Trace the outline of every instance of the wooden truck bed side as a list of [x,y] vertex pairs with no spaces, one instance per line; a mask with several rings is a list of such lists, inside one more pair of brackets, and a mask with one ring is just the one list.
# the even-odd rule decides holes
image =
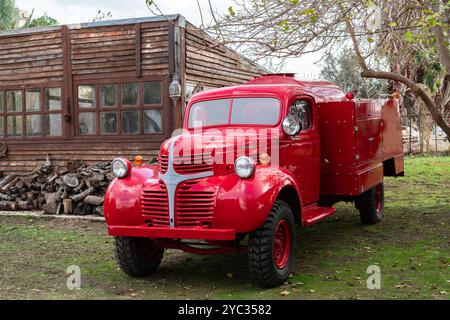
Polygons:
[[[319,122],[321,141],[321,195],[353,196],[357,195],[369,189],[382,181],[384,175],[398,175],[403,169],[403,158],[402,147],[401,130],[399,137],[397,126],[400,127],[400,121],[398,115],[397,103],[392,100],[364,100],[360,101],[347,101],[327,102],[319,104]],[[383,163],[385,163],[388,170],[384,169]]]

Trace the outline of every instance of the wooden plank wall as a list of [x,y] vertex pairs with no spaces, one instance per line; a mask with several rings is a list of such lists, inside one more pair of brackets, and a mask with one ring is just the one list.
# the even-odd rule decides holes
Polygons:
[[6,174],[25,175],[33,170],[40,164],[45,163],[48,154],[52,162],[56,166],[64,166],[67,161],[83,161],[88,164],[94,164],[97,162],[106,162],[120,156],[132,160],[136,154],[142,155],[145,161],[151,160],[157,153],[159,149],[159,144],[131,143],[103,144],[99,143],[93,144],[79,145],[68,143],[50,145],[30,145],[23,147],[15,145],[10,145],[7,158],[0,158],[0,171]]
[[9,86],[19,86],[52,82],[62,82],[63,74],[63,60],[61,30],[48,32],[37,33],[26,35],[19,35],[2,37],[0,41],[0,86],[4,87]]
[[136,46],[135,29],[134,25],[126,25],[124,26],[116,26],[95,28],[77,29],[70,30],[72,72],[74,76],[115,72],[136,72],[135,52]]
[[169,23],[165,22],[163,23],[142,23],[140,27],[141,39],[141,51],[142,75],[169,75]]
[[266,71],[251,63],[235,52],[222,45],[217,45],[213,38],[190,24],[186,24],[186,81],[208,87],[220,87],[241,84],[251,79],[255,76],[261,75],[266,73]]

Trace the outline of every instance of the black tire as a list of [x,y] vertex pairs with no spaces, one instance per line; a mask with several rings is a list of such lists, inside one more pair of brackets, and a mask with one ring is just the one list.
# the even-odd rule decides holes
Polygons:
[[[281,200],[276,200],[268,217],[263,225],[258,229],[250,233],[249,242],[249,251],[248,255],[250,272],[254,275],[257,281],[261,286],[268,287],[274,287],[282,284],[289,276],[292,267],[296,241],[295,230],[296,227],[292,210],[287,203]],[[287,256],[287,260],[281,269],[277,265],[274,246],[276,233],[278,228],[282,223],[289,232],[289,238],[290,244],[289,249],[285,249]]]
[[164,249],[157,247],[151,239],[146,238],[124,237],[115,237],[115,255],[120,267],[124,272],[132,277],[146,277],[156,272],[163,258]]
[[384,207],[384,186],[382,182],[380,184],[368,190],[357,197],[355,203],[356,208],[359,210],[360,214],[361,222],[367,225],[372,225],[377,223],[381,221],[383,217]]

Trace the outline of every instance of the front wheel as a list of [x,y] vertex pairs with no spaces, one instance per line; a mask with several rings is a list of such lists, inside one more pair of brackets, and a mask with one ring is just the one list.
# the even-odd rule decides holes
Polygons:
[[372,225],[370,224],[375,224],[381,221],[383,217],[384,205],[384,186],[382,182],[374,187],[368,190],[357,197],[355,203],[356,208],[359,210],[362,223]]
[[152,240],[147,238],[125,237],[115,237],[115,251],[117,260],[121,269],[127,274],[133,277],[145,277],[156,272],[163,258],[164,249],[158,247]]
[[292,266],[295,246],[295,223],[292,211],[288,204],[278,199],[274,204],[272,209],[266,221],[261,227],[250,234],[249,243],[249,267],[259,284],[266,287],[272,287],[283,284],[290,274]]

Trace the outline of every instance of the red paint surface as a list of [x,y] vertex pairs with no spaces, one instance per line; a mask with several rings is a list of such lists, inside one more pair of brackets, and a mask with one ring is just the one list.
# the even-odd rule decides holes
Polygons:
[[[214,99],[240,97],[273,97],[279,99],[282,107],[279,122],[273,127],[280,142],[280,150],[269,150],[272,157],[279,151],[279,166],[257,165],[253,177],[243,180],[235,174],[232,165],[226,164],[209,165],[201,162],[193,166],[180,164],[175,165],[175,170],[181,174],[212,170],[215,176],[182,183],[176,193],[175,228],[169,228],[167,198],[165,187],[158,178],[158,166],[143,166],[133,168],[127,178],[114,180],[107,190],[104,206],[105,216],[111,235],[162,238],[233,240],[237,234],[250,232],[260,227],[264,222],[280,192],[285,188],[293,190],[291,194],[300,205],[300,210],[294,213],[303,226],[311,225],[334,213],[336,209],[329,207],[320,207],[317,202],[321,196],[355,196],[381,182],[383,178],[383,161],[393,158],[397,173],[403,172],[403,152],[397,102],[392,100],[382,101],[350,101],[335,84],[328,82],[302,82],[287,76],[265,76],[254,80],[245,85],[203,92],[193,96],[186,111],[188,115],[190,106],[199,101]],[[282,133],[281,122],[288,112],[291,101],[300,97],[310,100],[313,107],[313,128],[300,132],[294,139]],[[236,140],[224,141],[220,138],[229,127],[245,129],[258,129],[263,127],[216,126],[216,134],[202,135],[204,146],[212,141],[221,146],[232,144],[237,152]],[[188,126],[185,118],[184,128],[187,133],[176,140],[175,147],[192,146],[194,140],[199,138]],[[160,164],[164,173],[168,152],[168,141],[161,146]],[[259,150],[249,148],[243,151],[247,155],[258,156]],[[263,140],[268,138],[255,132],[249,139]],[[194,149],[187,157],[196,157]]]

